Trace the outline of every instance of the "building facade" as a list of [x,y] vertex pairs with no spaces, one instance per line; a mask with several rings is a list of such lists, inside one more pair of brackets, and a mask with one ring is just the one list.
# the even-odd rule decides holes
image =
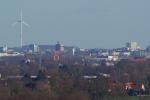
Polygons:
[[130,51],[135,51],[140,49],[140,47],[138,43],[136,42],[129,42],[127,43],[126,44],[126,48]]

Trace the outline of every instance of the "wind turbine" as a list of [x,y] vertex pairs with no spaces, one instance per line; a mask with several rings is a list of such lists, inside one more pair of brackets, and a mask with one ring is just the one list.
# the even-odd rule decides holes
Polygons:
[[28,27],[30,27],[29,24],[26,23],[23,19],[22,11],[21,9],[20,18],[20,19],[16,21],[16,22],[11,25],[14,26],[17,24],[20,24],[20,45],[22,49],[23,43],[23,25],[24,25]]

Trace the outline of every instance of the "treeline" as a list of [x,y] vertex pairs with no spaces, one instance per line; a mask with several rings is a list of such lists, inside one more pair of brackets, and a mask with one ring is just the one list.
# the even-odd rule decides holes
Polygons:
[[[117,88],[112,91],[111,86],[114,83],[125,83],[129,82],[140,83],[144,83],[145,87],[145,91],[144,94],[149,96],[150,92],[150,60],[139,61],[123,60],[119,62],[114,66],[108,67],[104,65],[99,66],[95,67],[86,65],[81,62],[79,63],[75,63],[76,61],[80,61],[80,58],[74,59],[65,60],[57,62],[54,62],[53,60],[45,58],[42,59],[42,69],[40,66],[39,68],[38,59],[31,58],[34,60],[29,63],[24,62],[24,58],[20,58],[16,59],[13,58],[13,62],[11,59],[3,60],[5,61],[0,61],[0,72],[2,75],[2,77],[0,81],[0,100],[128,100],[128,98],[134,98],[132,97],[128,97],[128,92]],[[9,75],[23,75],[24,77],[20,79],[10,79],[6,77]],[[98,77],[94,79],[86,79],[81,76],[85,76],[83,75],[95,75]],[[99,74],[101,73],[110,74],[110,77],[104,77]],[[37,75],[36,79],[29,77],[32,75]],[[139,99],[140,100],[145,100],[145,98],[150,98],[148,97],[143,98]],[[52,76],[48,79],[47,76]],[[8,61],[11,60],[11,62]],[[134,97],[137,98],[139,97]]]

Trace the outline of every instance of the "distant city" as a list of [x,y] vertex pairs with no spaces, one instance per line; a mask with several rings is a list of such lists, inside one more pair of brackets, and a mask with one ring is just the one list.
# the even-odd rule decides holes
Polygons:
[[150,32],[150,0],[1,0],[0,5],[0,10],[1,12],[0,21],[1,26],[0,35],[0,100],[150,100],[150,38],[149,40]]
[[20,47],[14,47],[10,48],[6,45],[2,47],[0,47],[0,57],[15,56],[23,56],[27,54],[43,54],[41,55],[47,54],[45,55],[49,54],[50,57],[54,57],[52,58],[56,61],[61,59],[61,56],[68,56],[77,57],[79,56],[84,58],[91,63],[97,65],[99,65],[100,64],[95,62],[104,62],[109,66],[113,66],[115,62],[117,62],[121,60],[122,59],[150,59],[150,46],[147,46],[147,48],[143,49],[140,47],[139,43],[135,42],[127,42],[123,47],[111,49],[99,48],[87,49],[71,46],[66,46],[60,42],[55,43],[57,44],[51,45],[43,45],[33,44],[27,45]]

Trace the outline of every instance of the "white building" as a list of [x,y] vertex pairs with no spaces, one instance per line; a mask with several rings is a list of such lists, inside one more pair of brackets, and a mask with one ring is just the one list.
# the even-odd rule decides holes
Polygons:
[[36,44],[33,44],[29,45],[29,52],[34,53],[40,52],[39,51],[39,46]]
[[112,56],[119,56],[120,54],[120,52],[113,51],[112,54]]
[[4,52],[2,53],[7,52],[7,50],[7,48],[8,50],[7,45],[6,45],[2,47],[0,47],[0,52]]
[[131,51],[135,51],[140,49],[140,47],[138,43],[136,42],[129,42],[127,43],[126,44],[126,48]]
[[64,52],[64,45],[59,42],[57,42],[57,44],[55,46],[55,51]]
[[72,50],[72,54],[74,57],[75,53],[75,48],[73,48]]
[[108,56],[108,59],[106,60],[111,61],[119,61],[119,57],[117,56]]
[[103,52],[99,55],[104,56],[109,56],[109,52]]
[[25,55],[17,52],[12,52],[14,53],[0,53],[0,57],[10,57],[13,56],[11,57],[16,56],[23,56]]
[[123,51],[122,56],[130,56],[131,54],[131,52],[124,52]]

